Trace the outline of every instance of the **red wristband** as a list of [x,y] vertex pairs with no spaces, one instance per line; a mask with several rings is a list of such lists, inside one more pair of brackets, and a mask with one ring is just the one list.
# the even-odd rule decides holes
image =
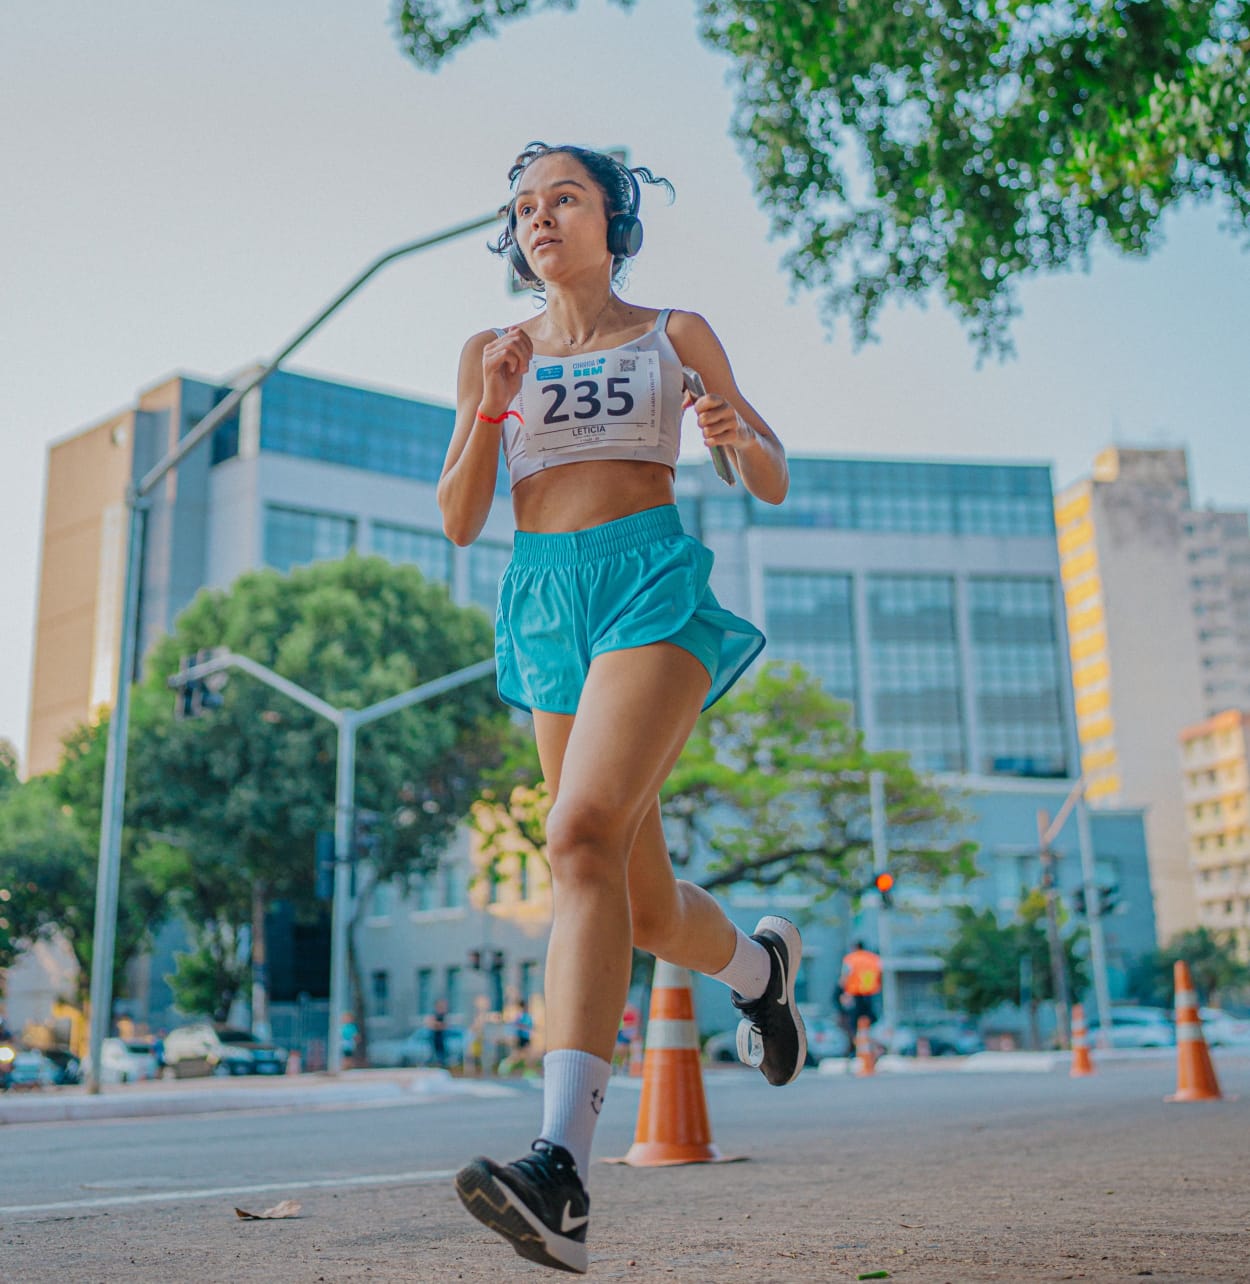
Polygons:
[[523,427],[524,423],[523,418],[519,412],[510,409],[496,419],[485,415],[479,410],[477,413],[477,419],[481,421],[496,425],[503,424],[508,417],[516,417]]

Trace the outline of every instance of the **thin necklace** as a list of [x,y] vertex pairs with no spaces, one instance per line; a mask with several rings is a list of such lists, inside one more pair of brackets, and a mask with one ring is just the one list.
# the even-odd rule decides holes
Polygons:
[[614,296],[610,293],[607,300],[594,320],[588,333],[584,338],[568,337],[565,341],[567,346],[585,346],[597,333],[598,326],[608,306],[612,301]]

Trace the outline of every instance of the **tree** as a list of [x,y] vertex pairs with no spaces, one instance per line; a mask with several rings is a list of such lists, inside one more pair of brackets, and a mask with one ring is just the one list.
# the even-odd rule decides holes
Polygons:
[[[1001,924],[993,909],[978,910],[968,905],[956,907],[956,930],[940,953],[943,969],[939,990],[954,1007],[977,1017],[1005,1003],[1024,1007],[1028,1010],[1032,1045],[1038,1045],[1037,1014],[1039,1002],[1056,1000],[1045,920],[1045,897],[1039,890],[1023,894],[1014,922]],[[1061,941],[1069,993],[1081,993],[1089,984],[1086,965],[1080,951],[1084,933],[1076,929],[1063,934],[1064,922],[1061,915]]]
[[[702,716],[662,791],[661,805],[674,866],[708,890],[742,884],[769,888],[790,880],[820,900],[840,893],[857,897],[871,882],[873,861],[869,809],[869,775],[876,770],[884,772],[891,867],[903,887],[911,879],[930,881],[955,873],[972,874],[972,844],[957,838],[961,812],[935,787],[916,774],[903,753],[869,753],[859,732],[846,719],[846,709],[799,667],[770,664],[737,687]],[[537,779],[537,759],[515,758],[473,815],[486,863],[504,861],[517,852],[542,859],[548,795]]]
[[1227,936],[1201,927],[1181,932],[1173,936],[1164,947],[1148,952],[1137,961],[1129,977],[1129,989],[1142,1003],[1170,1007],[1174,1004],[1174,964],[1182,960],[1187,963],[1201,1003],[1215,1005],[1221,997],[1250,987],[1250,968],[1238,958],[1234,942]]
[[[829,323],[845,315],[858,343],[868,338],[884,300],[940,292],[985,349],[1006,350],[1016,282],[1032,274],[1088,263],[1090,248],[1101,240],[1126,253],[1144,254],[1157,242],[1160,215],[1185,200],[1220,202],[1235,229],[1250,229],[1250,7],[1245,0],[900,0],[888,5],[846,0],[700,0],[696,7],[703,41],[734,60],[737,101],[733,125],[774,232],[791,242],[785,262],[795,283],[820,292]],[[401,45],[420,68],[435,69],[463,45],[526,13],[577,6],[574,0],[400,0],[396,9]]]
[[[268,570],[245,574],[230,589],[201,592],[149,655],[146,679],[135,695],[135,739],[131,754],[131,821],[155,843],[178,838],[183,855],[162,857],[186,911],[207,931],[198,944],[225,967],[223,951],[236,936],[243,905],[248,906],[254,949],[263,948],[265,907],[277,897],[311,908],[316,832],[334,829],[335,731],[328,722],[244,674],[230,677],[221,707],[200,719],[177,721],[166,681],[186,654],[221,645],[251,657],[338,707],[363,707],[487,657],[493,647],[490,625],[482,611],[454,606],[443,586],[427,581],[416,568],[354,555],[283,574]],[[433,867],[477,793],[479,772],[493,761],[507,716],[488,679],[362,728],[358,743],[356,805],[378,813],[378,845],[361,871],[357,903],[365,903],[375,880],[405,879]]]
[[[60,934],[71,949],[79,968],[76,1006],[85,1008],[91,964],[96,882],[96,843],[74,808],[60,797],[55,776],[43,776],[14,787],[0,799],[0,906],[11,953],[0,965],[9,966],[14,956],[36,940]],[[159,917],[156,900],[142,878],[124,866],[119,896],[117,933],[114,966],[114,993],[123,993],[125,965],[150,942],[150,926]]]

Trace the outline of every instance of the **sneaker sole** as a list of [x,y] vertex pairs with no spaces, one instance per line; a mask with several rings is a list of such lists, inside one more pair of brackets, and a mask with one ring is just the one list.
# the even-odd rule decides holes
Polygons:
[[781,938],[787,949],[787,972],[786,985],[787,1003],[795,1024],[798,1044],[798,1051],[795,1068],[789,1078],[776,1086],[785,1086],[795,1081],[805,1065],[808,1048],[805,1024],[796,1002],[795,994],[796,980],[802,957],[802,941],[798,930],[792,922],[779,916],[765,916],[756,925],[755,932],[771,931]]
[[560,1235],[544,1225],[505,1184],[496,1179],[484,1161],[475,1159],[457,1173],[454,1183],[456,1191],[466,1210],[480,1222],[509,1242],[517,1253],[526,1259],[551,1268],[577,1273],[587,1273],[588,1253],[584,1243]]

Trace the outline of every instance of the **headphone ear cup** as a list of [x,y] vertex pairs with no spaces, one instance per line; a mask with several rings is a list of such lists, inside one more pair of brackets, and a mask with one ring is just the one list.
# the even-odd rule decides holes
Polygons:
[[607,232],[607,245],[610,253],[616,258],[631,258],[637,255],[643,243],[643,229],[641,221],[635,214],[615,214],[609,221]]

